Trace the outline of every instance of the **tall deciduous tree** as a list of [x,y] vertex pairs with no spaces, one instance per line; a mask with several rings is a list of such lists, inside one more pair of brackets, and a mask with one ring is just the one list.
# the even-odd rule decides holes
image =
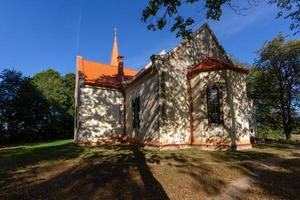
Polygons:
[[73,133],[74,99],[75,75],[71,73],[64,76],[62,76],[56,71],[50,69],[48,70],[37,74],[32,78],[23,76],[22,73],[14,70],[3,70],[0,74],[0,143],[2,143],[4,138],[9,138],[10,142],[17,142],[21,140],[28,141],[32,141],[40,139],[50,139],[70,137]]
[[71,93],[70,90],[72,90],[74,86],[72,86],[71,75],[68,75],[64,78],[57,72],[51,69],[46,70],[37,74],[33,77],[33,82],[37,89],[43,94],[47,101],[49,105],[49,109],[48,118],[49,122],[48,127],[50,128],[49,132],[58,132],[62,134],[66,132],[73,132],[67,130],[72,130],[73,126],[73,122],[72,111],[73,93],[71,97]]
[[[250,95],[255,99],[258,112],[259,122],[276,126],[276,123],[280,124],[284,132],[286,139],[290,139],[291,133],[293,129],[294,119],[299,108],[300,88],[300,40],[291,40],[285,43],[285,39],[281,34],[273,40],[267,43],[258,51],[259,57],[256,63],[258,68],[253,69],[252,76],[253,80],[249,81],[250,91]],[[281,123],[278,123],[280,119]]]
[[2,132],[14,132],[14,134],[17,130],[16,118],[17,112],[18,109],[14,106],[15,102],[14,100],[16,99],[25,80],[25,78],[22,74],[21,72],[18,72],[14,70],[4,70],[0,75],[0,125]]
[[47,110],[46,102],[43,97],[41,93],[34,87],[30,78],[28,77],[24,77],[21,72],[18,72],[14,70],[4,70],[0,75],[0,128],[1,132],[5,133],[11,136],[12,141],[16,142],[29,136],[33,139],[37,136],[36,132],[39,132],[40,126],[45,118],[44,114]]
[[[241,13],[242,10],[248,9],[252,6],[257,4],[259,0],[236,1],[232,0],[206,0],[202,1],[196,0],[149,0],[147,5],[142,14],[142,20],[148,24],[148,29],[154,31],[158,29],[163,29],[169,22],[171,25],[170,31],[172,32],[177,31],[176,36],[186,38],[191,32],[191,28],[194,23],[202,18],[203,16],[208,19],[216,20],[220,20],[222,15],[222,10],[226,7],[230,8],[237,13]],[[295,34],[300,32],[300,0],[267,0],[269,5],[276,5],[280,10],[277,17],[282,17],[287,18],[291,20],[290,29],[295,31]],[[182,7],[187,7],[188,5],[191,12],[193,7],[198,15],[194,16],[189,12],[191,14],[183,15],[180,9]]]

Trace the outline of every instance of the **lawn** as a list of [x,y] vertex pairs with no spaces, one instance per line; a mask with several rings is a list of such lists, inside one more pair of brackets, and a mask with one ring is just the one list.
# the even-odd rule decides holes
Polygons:
[[300,199],[300,144],[256,144],[252,150],[235,152],[231,151],[221,152],[208,152],[195,149],[157,151],[159,150],[143,150],[133,146],[122,146],[81,147],[73,144],[71,140],[62,140],[45,143],[41,143],[4,147],[0,148],[0,199],[181,199],[294,199]]

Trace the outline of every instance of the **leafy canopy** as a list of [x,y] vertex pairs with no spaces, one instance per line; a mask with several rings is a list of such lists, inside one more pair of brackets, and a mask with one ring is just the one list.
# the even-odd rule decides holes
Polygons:
[[256,110],[258,126],[262,128],[282,129],[285,134],[287,139],[289,139],[292,132],[296,125],[295,120],[300,109],[299,99],[300,101],[300,40],[291,40],[286,42],[284,36],[280,35],[268,42],[258,51],[259,56],[256,62],[256,67],[252,69],[249,77],[248,78],[248,95],[254,99]]
[[[221,18],[223,9],[226,7],[230,8],[238,14],[241,14],[242,10],[248,9],[257,4],[259,0],[236,1],[232,0],[206,0],[202,1],[196,0],[149,0],[148,4],[145,8],[142,13],[142,21],[148,24],[147,29],[154,31],[163,29],[167,24],[171,24],[170,31],[172,32],[176,31],[176,36],[186,38],[192,31],[192,25],[197,21],[202,19],[203,15],[205,19],[220,20]],[[300,32],[300,0],[268,0],[268,5],[276,5],[280,10],[277,16],[287,18],[291,20],[290,29],[296,32],[294,33],[296,34]],[[198,16],[192,16],[192,11],[187,15],[183,15],[180,9],[183,7],[188,7],[189,11],[196,10]]]
[[22,140],[27,141],[31,141],[44,138],[45,139],[52,139],[70,137],[73,131],[74,104],[75,74],[70,73],[62,76],[57,72],[51,69],[38,73],[33,78],[26,77],[20,72],[7,69],[0,72],[0,143],[4,142],[6,137],[11,142],[16,142]]

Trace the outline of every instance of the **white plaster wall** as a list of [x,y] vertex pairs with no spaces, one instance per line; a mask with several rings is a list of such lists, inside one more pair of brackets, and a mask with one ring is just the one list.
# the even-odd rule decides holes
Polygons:
[[236,118],[235,124],[232,125],[236,127],[234,127],[236,131],[236,143],[239,144],[243,144],[247,143],[250,144],[250,129],[249,120],[251,113],[249,113],[249,102],[247,97],[246,84],[246,76],[245,74],[237,73],[239,72],[230,71],[230,76],[232,87],[232,92],[235,118]]
[[97,142],[107,138],[114,138],[122,136],[123,132],[124,115],[123,110],[124,100],[123,95],[120,91],[116,90],[97,87],[85,86],[84,85],[80,87],[80,92],[78,110],[78,115],[79,125],[78,130],[77,141],[82,142]]
[[160,88],[162,93],[163,103],[162,115],[164,116],[162,120],[160,129],[161,141],[162,144],[190,144],[191,140],[190,133],[190,126],[189,103],[188,88],[187,73],[188,69],[193,67],[201,62],[203,58],[209,57],[213,57],[221,59],[227,59],[224,51],[215,41],[211,32],[206,27],[200,31],[196,32],[192,39],[184,42],[170,52],[165,55],[156,57],[153,61],[154,64],[159,70],[163,84]]
[[[220,71],[205,72],[201,72],[194,76],[191,81],[193,105],[193,123],[195,131],[194,133],[195,137],[194,144],[203,144],[226,145],[232,144],[236,145],[241,144],[249,144],[249,114],[248,110],[249,110],[246,92],[246,86],[245,77],[247,75],[228,70],[218,70]],[[208,85],[217,85],[222,88],[223,98],[223,108],[224,124],[208,124],[207,105],[207,95],[206,93]]]
[[[201,72],[194,76],[191,80],[192,95],[193,113],[194,139],[194,143],[198,144],[207,143],[212,143],[218,141],[223,141],[224,143],[230,141],[230,136],[229,131],[231,124],[229,108],[228,91],[227,93],[226,86],[227,77],[226,71],[214,71],[210,72]],[[224,125],[212,124],[208,124],[207,99],[207,87],[210,85],[216,85],[222,88],[223,96],[223,105]]]
[[[158,88],[159,90],[158,83],[158,72],[154,69],[142,78],[126,89],[126,135],[134,141],[139,142],[146,142],[154,144],[158,144],[159,140],[159,111]],[[132,103],[131,103],[134,98],[140,96],[140,129],[133,129],[132,122]]]
[[[152,60],[153,70],[142,78],[126,89],[125,93],[126,121],[126,130],[125,134],[134,141],[143,142],[143,141],[160,144],[191,144],[191,131],[190,122],[188,86],[187,74],[188,70],[201,62],[203,58],[210,57],[214,57],[224,60],[228,59],[223,49],[218,45],[209,29],[205,28],[196,32],[192,39],[184,42],[171,51],[164,55],[155,56]],[[227,140],[232,137],[233,127],[237,135],[235,139],[236,143],[243,141],[248,141],[249,126],[248,122],[245,118],[247,108],[245,104],[248,100],[245,96],[245,75],[229,71],[219,71],[212,73],[202,73],[194,82],[194,87],[199,89],[194,89],[195,94],[199,99],[199,106],[194,108],[194,112],[198,121],[195,125],[197,133],[195,136],[196,142],[202,142],[209,139]],[[79,120],[78,138],[84,140],[95,140],[100,137],[119,137],[123,132],[123,114],[119,114],[123,111],[123,97],[120,91],[97,88],[85,87],[80,89]],[[229,106],[224,106],[225,127],[217,126],[208,126],[205,120],[206,116],[206,105],[201,96],[201,92],[208,80],[214,81],[224,85],[224,100]],[[141,108],[140,123],[139,131],[132,128],[132,115],[131,100],[140,95]],[[234,102],[231,105],[231,110],[229,104],[230,102]],[[195,112],[199,108],[199,113]]]

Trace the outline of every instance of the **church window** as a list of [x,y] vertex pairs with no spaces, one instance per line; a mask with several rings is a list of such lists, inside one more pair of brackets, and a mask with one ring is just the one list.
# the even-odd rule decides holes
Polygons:
[[222,88],[216,86],[212,86],[207,88],[207,101],[208,115],[208,119],[209,123],[215,123],[219,124],[223,122],[223,113],[222,108],[223,104],[222,99]]
[[132,100],[132,122],[133,124],[132,123],[133,128],[139,128],[140,126],[140,97],[136,97],[136,98]]

